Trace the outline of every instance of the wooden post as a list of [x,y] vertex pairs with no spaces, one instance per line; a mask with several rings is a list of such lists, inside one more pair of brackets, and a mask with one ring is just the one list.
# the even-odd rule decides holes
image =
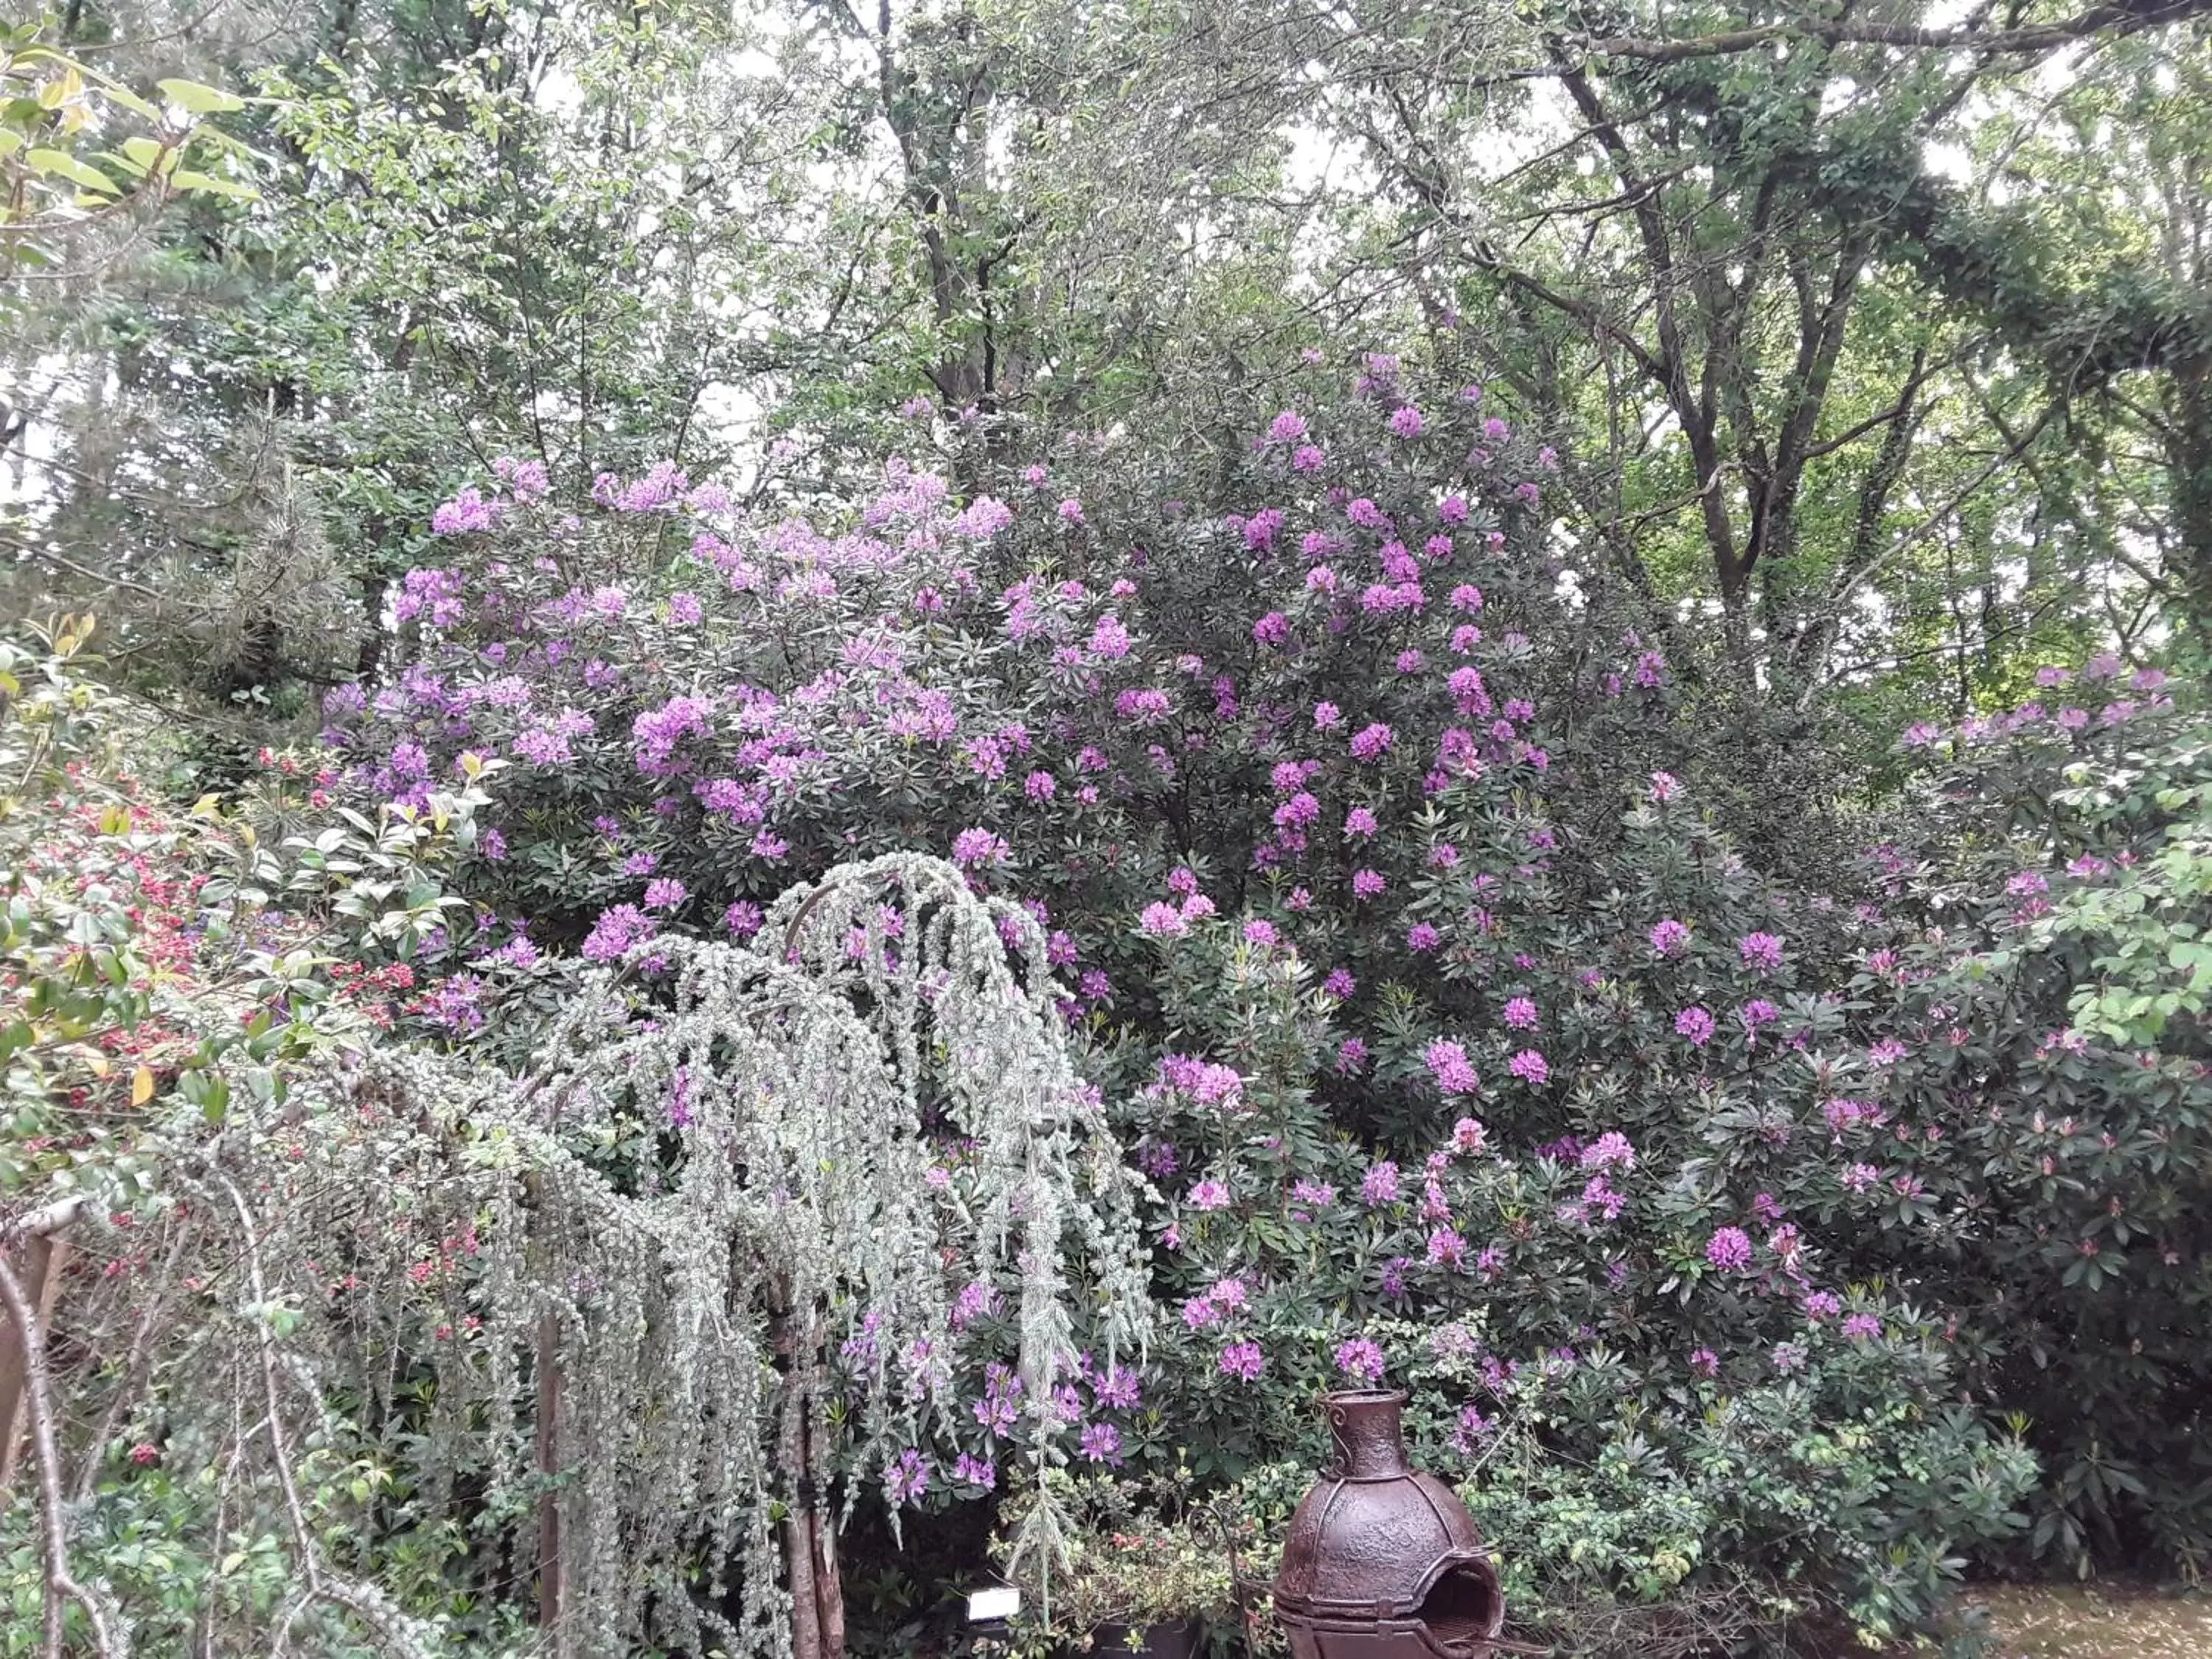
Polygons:
[[562,1590],[560,1530],[560,1495],[550,1484],[560,1471],[559,1419],[561,1387],[558,1366],[558,1317],[550,1312],[541,1315],[537,1340],[536,1367],[537,1404],[536,1455],[538,1473],[548,1484],[538,1499],[538,1623],[550,1638],[550,1651],[556,1656],[567,1652],[568,1644],[561,1628]]
[[[76,1196],[33,1212],[0,1237],[0,1250],[18,1256],[19,1276],[37,1331],[48,1332],[69,1247],[64,1232],[81,1211],[84,1200]],[[12,1319],[0,1318],[0,1500],[5,1500],[18,1464],[24,1432],[29,1358],[25,1333],[19,1331]]]

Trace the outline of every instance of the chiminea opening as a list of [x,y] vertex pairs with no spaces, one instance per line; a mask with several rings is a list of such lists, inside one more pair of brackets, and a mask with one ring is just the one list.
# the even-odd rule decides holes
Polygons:
[[1441,1577],[1421,1603],[1416,1616],[1425,1625],[1432,1639],[1443,1647],[1471,1647],[1486,1641],[1497,1628],[1501,1593],[1492,1577],[1477,1567],[1463,1565],[1452,1567]]

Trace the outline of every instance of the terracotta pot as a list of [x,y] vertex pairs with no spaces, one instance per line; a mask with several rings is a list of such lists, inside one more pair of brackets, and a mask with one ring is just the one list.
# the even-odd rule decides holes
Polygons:
[[1122,1625],[1104,1625],[1095,1630],[1090,1659],[1193,1659],[1200,1643],[1201,1626],[1195,1619],[1139,1626]]
[[1471,1516],[1448,1486],[1407,1463],[1401,1429],[1402,1393],[1364,1391],[1328,1395],[1322,1401],[1336,1453],[1335,1465],[1303,1498],[1290,1523],[1273,1599],[1296,1659],[1486,1659],[1502,1626],[1504,1611],[1498,1578]]

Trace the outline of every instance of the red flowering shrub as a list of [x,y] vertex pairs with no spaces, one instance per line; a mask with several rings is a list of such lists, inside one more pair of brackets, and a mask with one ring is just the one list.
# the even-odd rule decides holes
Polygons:
[[[162,757],[162,735],[147,714],[87,678],[88,617],[21,644],[0,639],[0,1319],[15,1361],[26,1352],[21,1321],[40,1302],[21,1224],[68,1245],[31,1325],[42,1332],[37,1388],[19,1397],[17,1476],[0,1511],[0,1627],[28,1644],[66,1582],[77,1586],[56,1607],[70,1650],[124,1652],[118,1632],[134,1627],[143,1651],[182,1651],[196,1642],[244,1651],[235,1625],[277,1608],[301,1575],[304,1545],[267,1463],[282,1429],[233,1436],[205,1429],[231,1410],[242,1356],[219,1339],[298,1327],[302,1306],[352,1293],[361,1280],[297,1259],[281,1263],[278,1296],[258,1306],[244,1288],[238,1229],[208,1199],[207,1170],[225,1167],[257,1197],[247,1143],[275,1126],[283,1164],[305,1157],[294,1091],[307,1067],[357,1050],[404,1014],[404,954],[456,903],[436,881],[479,793],[465,787],[418,815],[326,818],[297,842],[281,832],[309,808],[306,781],[274,767],[270,787],[247,803],[175,809],[139,776]],[[334,1528],[363,1526],[372,1475],[329,1462],[327,1440],[287,1496]],[[201,1178],[196,1192],[175,1180],[180,1163]],[[343,1258],[348,1241],[325,1235],[320,1246]]]
[[294,982],[313,977],[302,948],[315,938],[313,925],[259,902],[240,903],[235,878],[246,849],[216,817],[173,811],[125,764],[125,750],[148,744],[149,722],[85,678],[73,660],[93,633],[90,618],[66,621],[44,651],[0,641],[0,764],[16,792],[0,803],[0,1070],[12,1119],[0,1146],[0,1194],[35,1189],[46,1175],[125,1151],[154,1099],[174,1088],[218,1115],[228,1090],[222,1062],[232,1055],[264,1062],[288,1048]]

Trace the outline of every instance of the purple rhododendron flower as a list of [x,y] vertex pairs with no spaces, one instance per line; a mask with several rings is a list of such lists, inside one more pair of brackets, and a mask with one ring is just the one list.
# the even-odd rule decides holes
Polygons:
[[1112,1365],[1094,1385],[1094,1396],[1098,1405],[1110,1409],[1127,1410],[1136,1408],[1141,1402],[1141,1387],[1137,1373],[1118,1365]]
[[486,499],[475,486],[465,486],[453,498],[434,507],[431,522],[432,534],[450,535],[488,532],[494,526],[502,508],[498,501]]
[[1636,1164],[1636,1154],[1627,1138],[1619,1131],[1607,1131],[1582,1151],[1578,1163],[1586,1170],[1632,1170]]
[[1361,1189],[1363,1201],[1369,1208],[1378,1207],[1397,1201],[1400,1196],[1400,1170],[1394,1162],[1384,1160],[1378,1162],[1368,1170],[1363,1178]]
[[1221,1351],[1218,1364],[1221,1373],[1248,1382],[1256,1380],[1261,1374],[1265,1366],[1264,1353],[1256,1342],[1247,1340],[1229,1344]]
[[957,1458],[952,1472],[953,1477],[958,1482],[987,1491],[994,1490],[996,1480],[994,1462],[963,1453]]
[[1379,758],[1390,749],[1395,739],[1391,726],[1376,721],[1365,726],[1350,740],[1350,752],[1354,758],[1364,762],[1371,762]]
[[635,906],[621,903],[600,914],[580,948],[580,954],[589,961],[607,962],[622,958],[633,946],[652,937],[657,926],[649,916]]
[[952,860],[963,868],[973,869],[1002,865],[1011,855],[1011,848],[1004,839],[992,831],[977,827],[960,831],[953,840]]
[[1384,1358],[1379,1346],[1370,1339],[1358,1338],[1346,1340],[1337,1348],[1334,1358],[1337,1368],[1348,1379],[1371,1384],[1380,1381],[1384,1372]]
[[1755,932],[1747,935],[1739,941],[1740,956],[1745,966],[1764,972],[1770,972],[1780,968],[1783,957],[1784,942],[1778,936],[1763,932]]
[[908,1447],[886,1465],[882,1480],[886,1498],[894,1507],[906,1506],[918,1500],[928,1486],[929,1468],[919,1450]]
[[1448,1097],[1472,1094],[1480,1089],[1480,1078],[1463,1045],[1441,1037],[1430,1042],[1423,1054],[1440,1091]]
[[1138,931],[1147,936],[1164,938],[1181,937],[1188,933],[1189,925],[1182,909],[1176,906],[1163,901],[1148,904],[1140,914]]
[[1741,1228],[1728,1226],[1717,1230],[1709,1240],[1705,1251],[1706,1259],[1713,1266],[1724,1270],[1739,1271],[1749,1265],[1753,1254],[1753,1245],[1748,1237]]

